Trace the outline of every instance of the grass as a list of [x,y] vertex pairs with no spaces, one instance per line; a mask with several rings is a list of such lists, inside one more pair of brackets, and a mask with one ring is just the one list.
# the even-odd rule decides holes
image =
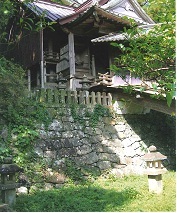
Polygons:
[[163,175],[163,182],[164,188],[163,193],[158,195],[148,192],[148,181],[146,176],[130,176],[122,178],[116,178],[110,175],[109,178],[99,178],[93,183],[88,183],[83,185],[79,185],[69,184],[60,189],[56,189],[47,191],[37,191],[32,193],[28,195],[20,195],[17,199],[15,210],[19,212],[88,212],[163,212],[176,212],[176,181],[175,172],[168,172]]

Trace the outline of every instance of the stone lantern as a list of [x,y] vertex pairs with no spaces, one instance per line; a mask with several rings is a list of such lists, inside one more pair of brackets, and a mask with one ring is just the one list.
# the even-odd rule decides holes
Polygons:
[[19,167],[15,164],[12,163],[12,157],[8,157],[4,159],[4,164],[1,164],[0,166],[0,170],[1,180],[0,187],[2,199],[2,202],[7,204],[11,206],[13,206],[16,200],[16,188],[18,188],[22,185],[20,183],[16,183],[15,180],[16,180],[15,175],[15,173],[22,171],[23,171],[23,169]]
[[89,89],[92,82],[93,81],[90,81],[86,75],[84,75],[82,80],[80,81],[79,82],[80,85],[81,83],[82,87],[81,89],[84,90],[88,90]]
[[162,164],[162,160],[168,159],[167,158],[167,157],[163,155],[159,152],[158,153],[156,147],[152,145],[149,148],[150,153],[145,154],[143,157],[143,158],[146,163],[147,167],[145,171],[145,174],[149,175],[148,176],[149,191],[152,192],[157,193],[157,194],[162,192],[163,190],[162,178],[162,174],[163,174],[167,171],[166,168],[164,168]]
[[67,83],[67,79],[64,78],[62,73],[60,72],[58,75],[57,81],[58,83],[58,88],[62,90],[66,89],[67,88],[66,81]]

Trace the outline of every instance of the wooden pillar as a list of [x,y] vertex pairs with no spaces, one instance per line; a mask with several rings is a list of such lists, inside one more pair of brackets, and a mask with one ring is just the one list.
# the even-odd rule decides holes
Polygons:
[[[109,69],[112,63],[112,59],[111,48],[110,50],[111,47],[109,45],[108,49],[109,63]],[[114,74],[110,69],[109,71],[111,76],[115,75]]]
[[31,72],[32,71],[28,70],[28,91],[31,91]]
[[48,53],[49,51],[48,55],[49,53],[48,57],[51,58],[52,58],[53,54],[53,44],[51,38],[48,43]]
[[75,58],[74,43],[74,37],[73,33],[69,33],[68,37],[69,53],[69,58],[70,74],[70,88],[71,90],[75,90],[76,89],[75,87],[75,83],[73,77],[75,74]]
[[40,65],[41,71],[40,69],[41,73],[41,88],[44,88],[44,63],[43,48],[43,28],[40,32],[40,45],[41,59]]
[[96,73],[95,64],[95,58],[93,54],[92,56],[92,73],[93,77],[96,77]]
[[47,67],[46,61],[43,62],[44,66],[43,68],[44,80],[44,85],[47,81],[46,72],[46,65]]

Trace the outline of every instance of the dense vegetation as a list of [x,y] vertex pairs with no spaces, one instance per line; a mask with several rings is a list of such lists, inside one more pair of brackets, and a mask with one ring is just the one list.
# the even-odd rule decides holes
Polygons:
[[[3,57],[0,57],[0,88],[2,92],[0,94],[0,144],[0,163],[5,156],[13,155],[14,159],[20,166],[27,167],[27,163],[30,159],[31,164],[36,161],[33,154],[33,148],[34,142],[38,137],[37,125],[42,123],[46,125],[50,122],[50,117],[47,111],[43,105],[29,98],[28,95],[26,81],[24,80],[25,72],[19,65],[11,61],[7,60]],[[30,155],[27,155],[27,152],[30,152]],[[33,166],[30,168],[34,168],[34,164]]]

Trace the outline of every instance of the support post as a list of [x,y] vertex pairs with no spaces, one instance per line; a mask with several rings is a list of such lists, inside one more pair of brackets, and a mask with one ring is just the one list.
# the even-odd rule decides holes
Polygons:
[[41,69],[41,88],[44,88],[44,64],[43,49],[43,28],[40,32],[40,44],[41,58],[41,65],[40,63]]
[[92,57],[92,73],[93,77],[97,78],[96,77],[96,73],[95,64],[95,58],[93,54]]
[[69,53],[69,58],[70,74],[70,88],[71,90],[75,90],[76,89],[75,86],[73,77],[75,74],[75,58],[74,43],[74,37],[73,33],[70,32],[68,36]]
[[30,93],[31,89],[31,72],[32,71],[28,70],[28,90]]

